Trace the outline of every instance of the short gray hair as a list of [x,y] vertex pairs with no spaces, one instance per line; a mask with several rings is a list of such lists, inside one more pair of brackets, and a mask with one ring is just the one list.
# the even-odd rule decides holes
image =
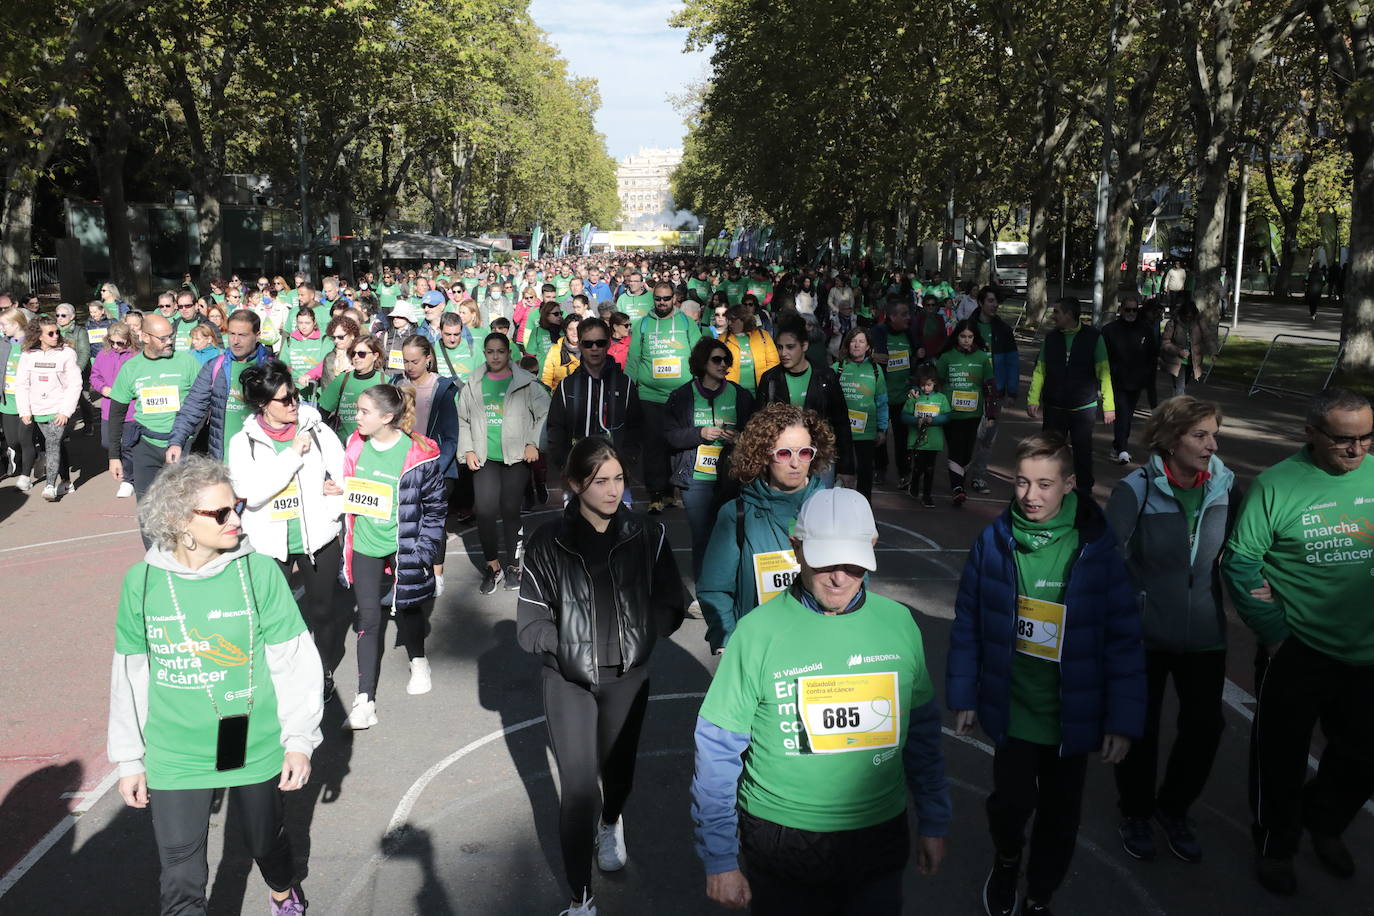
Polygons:
[[222,484],[231,485],[228,469],[223,463],[205,456],[192,455],[183,458],[180,462],[162,467],[138,506],[138,519],[143,532],[154,544],[168,550],[173,549],[192,518],[198,494],[205,488]]
[[1335,410],[1352,412],[1371,408],[1370,402],[1364,395],[1346,388],[1332,387],[1318,394],[1309,405],[1306,418],[1306,425],[1313,427],[1321,427],[1330,413]]

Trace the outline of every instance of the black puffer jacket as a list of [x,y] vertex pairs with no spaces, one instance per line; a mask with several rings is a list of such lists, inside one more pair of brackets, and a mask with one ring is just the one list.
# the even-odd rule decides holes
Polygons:
[[[569,682],[590,687],[598,682],[595,588],[568,532],[579,508],[575,499],[565,510],[563,516],[540,527],[526,544],[517,613],[518,642],[526,651],[543,655],[544,664],[555,669]],[[621,507],[611,522],[616,535],[609,559],[614,584],[621,653],[625,670],[647,664],[657,638],[670,636],[683,623],[686,607],[685,594],[664,525]]]
[[[836,373],[830,368],[811,362],[812,371],[802,408],[814,410],[829,423],[835,436],[836,462],[837,473],[846,475],[855,473],[855,463],[847,405]],[[785,367],[779,364],[766,372],[759,381],[754,408],[756,412],[773,402],[790,403]]]

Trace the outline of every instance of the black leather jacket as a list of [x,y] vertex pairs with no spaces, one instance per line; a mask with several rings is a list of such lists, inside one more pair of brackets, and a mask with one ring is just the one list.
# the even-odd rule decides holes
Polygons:
[[[595,631],[594,587],[576,547],[567,536],[578,504],[573,500],[560,518],[541,526],[526,544],[517,613],[517,639],[526,652],[542,654],[544,664],[557,670],[568,682],[590,687],[598,681],[597,635]],[[685,594],[664,525],[622,508],[611,521],[617,535],[610,556],[624,669],[646,666],[657,638],[670,636],[683,623],[686,607]]]
[[[802,407],[815,411],[830,424],[835,440],[837,474],[855,473],[855,462],[847,407],[838,377],[833,369],[811,362],[812,372]],[[756,412],[774,402],[790,403],[785,368],[780,364],[768,370],[760,380],[756,391],[754,408]]]

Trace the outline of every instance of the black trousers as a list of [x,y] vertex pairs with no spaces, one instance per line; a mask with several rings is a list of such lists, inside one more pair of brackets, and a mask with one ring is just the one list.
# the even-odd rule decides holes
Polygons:
[[[1374,790],[1374,666],[1353,666],[1337,660],[1290,636],[1269,662],[1259,685],[1257,710],[1252,725],[1251,762],[1251,801],[1254,837],[1261,855],[1289,858],[1296,853],[1303,827],[1324,835],[1341,835]],[[1315,777],[1307,779],[1307,761],[1313,729],[1319,721],[1327,742]]]
[[13,450],[17,475],[32,477],[37,453],[33,427],[24,425],[17,414],[0,414],[0,426],[2,426],[7,449]]
[[167,445],[154,442],[143,436],[130,448],[130,458],[133,468],[133,484],[137,499],[141,500],[157,475],[166,463]]
[[875,440],[862,440],[854,439],[853,444],[855,456],[856,478],[856,489],[867,499],[871,501],[874,472],[876,445]]
[[1143,391],[1142,389],[1133,389],[1118,385],[1114,379],[1113,384],[1116,408],[1116,416],[1113,426],[1113,452],[1129,451],[1129,443],[1133,422],[1133,416]]
[[663,498],[670,494],[670,476],[669,457],[665,435],[666,404],[654,403],[640,398],[643,420],[640,436],[642,465],[640,470],[650,501]]
[[302,617],[308,626],[323,664],[326,680],[331,678],[344,653],[344,642],[350,611],[338,582],[342,548],[341,538],[337,538],[318,551],[313,560],[307,553],[291,554],[279,565],[284,575],[289,579],[293,568],[299,570],[304,593],[299,605]]
[[[889,433],[888,438],[891,443],[893,457],[899,477],[909,473],[909,458],[910,452],[905,432],[909,429],[902,421],[901,416],[904,402],[894,405],[890,397],[888,406],[889,416]],[[875,471],[884,472],[888,465],[888,449],[885,444],[884,447],[875,451]]]
[[935,467],[940,451],[925,449],[919,449],[912,452],[913,468],[909,489],[909,494],[915,498],[932,493]]
[[504,565],[513,566],[517,564],[516,551],[521,523],[520,512],[529,478],[529,466],[522,461],[509,465],[489,459],[474,475],[474,509],[484,560],[489,563],[500,558],[501,554],[497,533],[497,518],[502,522],[505,553]]
[[[151,817],[160,860],[160,913],[164,916],[204,916],[207,912],[206,888],[208,880],[207,839],[214,789],[183,789],[179,790],[153,790],[150,794]],[[282,893],[296,884],[298,879],[288,834],[284,826],[282,791],[277,788],[280,774],[264,782],[228,789],[228,823],[239,823],[242,837],[264,880],[272,890]]]
[[949,420],[944,427],[947,450],[947,461],[951,491],[962,489],[966,471],[971,461],[976,443],[981,417]]
[[994,757],[994,788],[986,803],[989,824],[997,854],[1005,859],[1019,858],[1024,845],[1026,824],[1034,813],[1027,869],[1028,897],[1039,903],[1048,903],[1067,873],[1074,852],[1080,819],[1087,754],[1060,757],[1057,748],[1008,737],[996,750]]
[[1077,492],[1091,496],[1095,481],[1093,470],[1093,429],[1096,417],[1096,408],[1076,410],[1045,406],[1042,429],[1061,431],[1068,439],[1072,450]]
[[[445,504],[445,520],[451,507],[453,495],[458,482],[456,478],[446,478],[444,482]],[[434,565],[441,566],[445,564],[447,552],[447,524],[445,530],[445,535],[440,541],[438,551]]]
[[590,887],[592,854],[599,810],[601,822],[609,824],[619,819],[632,788],[639,739],[649,696],[648,668],[639,667],[620,673],[618,668],[599,668],[599,683],[591,689],[568,681],[552,668],[544,667],[542,689],[548,734],[558,767],[560,791],[560,838],[566,878],[572,895],[579,899],[583,890]]
[[[386,620],[382,613],[382,599],[392,588],[395,578],[384,569],[390,565],[394,571],[395,555],[385,558],[375,558],[354,552],[353,557],[354,598],[357,608],[357,643],[358,691],[375,700],[380,667]],[[398,636],[410,659],[425,657],[425,619],[419,609],[398,610],[396,614]]]
[[745,869],[752,895],[751,912],[757,916],[896,916],[902,912],[902,873],[911,850],[906,812],[887,821],[864,828],[821,833],[788,827],[739,811],[739,831]]
[[[1224,728],[1222,697],[1226,672],[1224,651],[1180,652],[1146,650],[1148,702],[1144,736],[1133,744],[1125,759],[1114,769],[1121,813],[1127,818],[1150,818],[1157,810],[1172,817],[1183,817],[1202,792],[1209,776]],[[1163,783],[1158,782],[1158,762],[1163,698],[1171,676],[1178,701],[1175,741],[1169,753]]]

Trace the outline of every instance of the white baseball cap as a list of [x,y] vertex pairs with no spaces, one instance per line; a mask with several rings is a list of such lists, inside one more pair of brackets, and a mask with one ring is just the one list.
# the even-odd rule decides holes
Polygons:
[[855,565],[874,572],[877,567],[874,545],[878,535],[870,504],[856,489],[836,488],[814,493],[802,506],[795,523],[794,534],[801,541],[806,565],[815,569],[841,565]]

